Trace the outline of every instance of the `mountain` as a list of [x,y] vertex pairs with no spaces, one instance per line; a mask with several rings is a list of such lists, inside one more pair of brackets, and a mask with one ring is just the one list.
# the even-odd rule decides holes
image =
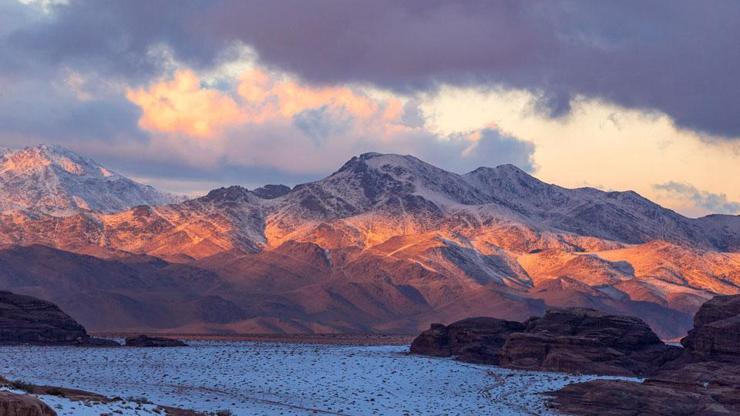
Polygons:
[[109,170],[92,160],[78,155],[60,146],[48,145],[40,145],[16,150],[0,149],[0,211],[30,210],[58,216],[71,214],[84,210],[89,210],[109,213],[123,210],[139,205],[160,205],[178,201],[175,197],[158,191],[150,186],[140,184]]
[[[36,245],[55,248],[47,267],[59,271],[59,258],[86,256],[48,283],[42,279],[46,269],[30,269],[26,275],[35,285],[14,283],[12,274],[0,280],[0,288],[38,296],[41,291],[82,323],[95,328],[155,328],[165,331],[268,332],[415,332],[433,322],[450,322],[477,314],[519,320],[545,311],[546,306],[586,306],[612,313],[641,316],[662,338],[680,338],[691,326],[691,317],[702,302],[716,294],[740,293],[740,216],[717,215],[691,220],[631,192],[605,192],[589,188],[569,189],[545,183],[511,165],[477,169],[461,176],[408,156],[367,153],[351,159],[327,178],[289,188],[278,184],[252,190],[236,186],[214,190],[204,197],[165,206],[139,206],[113,213],[82,211],[63,216],[40,212],[16,211],[0,214],[0,243],[16,254],[0,258],[0,266],[24,264],[25,251],[41,250]],[[211,296],[205,306],[184,282],[152,293],[141,284],[109,288],[96,279],[82,285],[75,277],[81,273],[110,274],[110,263],[140,268],[139,257],[161,261],[146,271],[148,281],[175,279],[180,272],[207,274],[215,280],[202,295]],[[105,305],[107,296],[124,296],[131,311],[165,307],[174,312],[145,314],[117,312],[108,316],[89,316],[70,302],[76,290]],[[230,319],[207,320],[211,309]],[[185,317],[161,321],[161,316]],[[92,265],[89,259],[104,261]]]

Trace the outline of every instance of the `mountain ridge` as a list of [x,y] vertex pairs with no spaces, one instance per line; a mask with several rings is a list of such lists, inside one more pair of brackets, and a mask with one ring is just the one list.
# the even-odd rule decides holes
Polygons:
[[[2,282],[12,290],[33,295],[41,291],[97,329],[142,328],[173,331],[227,331],[378,332],[415,332],[434,321],[449,322],[476,314],[518,319],[543,312],[546,306],[587,306],[608,312],[638,315],[666,339],[679,337],[691,326],[690,316],[703,301],[716,294],[732,294],[740,292],[740,217],[718,216],[690,219],[653,203],[634,192],[605,192],[589,188],[568,189],[546,183],[511,165],[476,169],[465,174],[451,173],[410,156],[367,153],[352,158],[327,177],[290,188],[279,184],[250,190],[239,185],[215,189],[203,197],[161,206],[142,205],[109,214],[84,210],[64,217],[26,210],[0,213],[0,244],[16,248],[0,254],[0,266],[17,271],[30,251],[48,255],[47,267],[64,264],[69,273],[58,275],[60,289],[49,283],[28,286],[28,282],[43,282],[43,270],[32,269],[22,284],[7,275]],[[204,298],[196,298],[185,282],[150,294],[138,277],[127,287],[108,287],[109,282],[91,279],[92,287],[80,287],[72,276],[90,273],[89,266],[112,275],[130,275],[120,270],[136,270],[151,279],[175,280],[182,273],[213,276]],[[69,293],[73,286],[88,303],[102,306],[115,301],[116,309],[111,317],[85,316],[87,309],[72,302]],[[144,267],[138,258],[157,259],[163,264]],[[159,312],[165,319],[138,313],[139,309]],[[44,252],[38,245],[56,249]]]

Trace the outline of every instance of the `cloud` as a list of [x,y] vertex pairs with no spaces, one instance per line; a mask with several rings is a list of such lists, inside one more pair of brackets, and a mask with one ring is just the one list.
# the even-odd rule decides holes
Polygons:
[[535,147],[533,143],[524,141],[508,136],[493,128],[487,128],[480,131],[480,137],[472,148],[464,154],[464,158],[475,160],[478,166],[487,166],[505,164],[513,164],[524,170],[531,172],[535,169],[533,158]]
[[325,144],[325,138],[346,133],[351,129],[353,123],[351,116],[341,111],[337,112],[332,112],[326,104],[320,107],[305,110],[297,114],[293,117],[293,125],[313,139],[320,145]]
[[[444,167],[462,172],[484,165],[514,163],[527,170],[532,170],[531,157],[534,151],[533,145],[502,134],[487,126],[470,132],[440,135],[430,132],[424,125],[424,118],[417,102],[413,99],[355,86],[315,86],[296,79],[287,74],[253,65],[240,74],[235,74],[234,93],[210,87],[192,70],[181,69],[171,78],[128,92],[128,98],[142,109],[139,125],[150,133],[150,147],[160,149],[154,152],[177,158],[199,171],[228,167],[257,168],[296,177],[313,178],[329,173],[352,156],[367,151],[413,154]],[[409,112],[414,112],[417,120],[409,124]]]
[[145,139],[145,135],[136,125],[140,113],[138,108],[122,96],[122,90],[115,86],[108,85],[97,79],[89,79],[83,75],[61,70],[42,78],[12,79],[4,83],[0,76],[0,139],[9,145],[24,145],[31,141],[40,141],[59,144],[92,140],[112,141],[123,140],[138,142]]
[[657,184],[653,186],[656,191],[666,193],[672,198],[678,199],[685,205],[684,209],[693,211],[700,215],[704,215],[710,213],[715,213],[736,215],[740,215],[740,202],[729,201],[726,194],[720,194],[703,191],[689,184],[670,181],[662,184]]
[[207,138],[212,137],[228,126],[242,122],[246,116],[231,97],[217,90],[202,87],[199,79],[194,72],[187,70],[178,70],[172,80],[159,82],[146,88],[128,90],[126,95],[129,100],[140,107],[142,112],[139,122],[139,127],[152,131],[171,133],[179,133],[198,138]]
[[378,117],[384,118],[391,121],[401,115],[402,110],[400,102],[394,98],[378,100],[370,97],[360,91],[345,86],[317,87],[299,82],[285,74],[271,74],[259,68],[254,68],[243,74],[238,85],[238,93],[243,99],[251,122],[261,122],[283,118],[288,119],[307,110],[317,110],[323,107],[322,111],[343,112],[357,118],[368,119]]
[[658,203],[692,216],[708,214],[707,209],[697,210],[695,205],[665,192],[658,192],[652,185],[670,182],[688,183],[708,193],[726,194],[729,201],[740,201],[740,141],[705,141],[700,134],[678,127],[668,115],[657,112],[646,113],[583,97],[575,97],[572,102],[572,112],[567,116],[554,119],[537,108],[537,96],[525,90],[497,90],[483,91],[479,89],[445,87],[440,93],[422,100],[421,111],[427,115],[427,129],[441,136],[484,129],[493,123],[501,133],[533,145],[532,161],[535,175],[545,181],[568,187],[598,186],[606,190],[634,190]]
[[135,83],[146,83],[161,73],[163,63],[151,51],[165,44],[178,60],[199,71],[220,64],[225,51],[237,41],[254,48],[264,65],[292,73],[314,84],[368,83],[406,93],[410,91],[429,91],[442,84],[462,86],[493,86],[530,91],[538,97],[543,111],[557,117],[568,114],[573,96],[596,98],[628,108],[659,110],[674,119],[680,126],[727,138],[740,138],[740,120],[735,111],[740,85],[735,79],[740,70],[740,24],[740,5],[736,2],[714,2],[710,5],[689,0],[629,1],[612,3],[557,1],[512,2],[479,0],[459,2],[377,0],[357,4],[323,0],[315,1],[245,2],[184,0],[179,2],[133,0],[125,1],[78,0],[52,7],[51,18],[37,20],[13,31],[8,45],[25,64],[68,65],[125,78]]

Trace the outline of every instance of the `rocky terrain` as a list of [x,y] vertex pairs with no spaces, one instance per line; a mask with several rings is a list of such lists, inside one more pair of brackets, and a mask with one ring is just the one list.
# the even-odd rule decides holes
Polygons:
[[602,380],[570,385],[554,393],[551,405],[563,412],[576,415],[590,415],[594,414],[620,416],[640,414],[663,415],[732,415],[740,413],[740,296],[719,296],[704,304],[697,313],[694,320],[694,327],[682,341],[684,348],[678,358],[664,363],[642,383]]
[[410,353],[441,357],[454,357],[462,361],[489,364],[500,364],[501,360],[500,352],[510,334],[524,331],[527,326],[523,323],[492,318],[479,317],[465,319],[446,326],[441,324],[432,324],[430,329],[424,332],[413,340],[410,349]]
[[28,296],[17,295],[9,292],[0,291],[0,345],[30,344],[43,345],[115,346],[119,345],[113,341],[90,337],[82,326],[52,303]]
[[[167,205],[150,203],[128,209],[98,208],[71,210],[62,202],[58,211],[36,207],[0,212],[0,287],[54,301],[92,331],[207,333],[416,333],[433,322],[449,323],[473,315],[520,321],[544,313],[548,307],[587,307],[615,315],[640,316],[662,339],[679,339],[692,327],[691,316],[704,301],[718,294],[737,294],[740,290],[740,217],[717,215],[691,220],[630,192],[604,192],[589,188],[568,189],[545,183],[510,165],[479,169],[462,175],[445,171],[413,157],[370,153],[356,156],[327,178],[290,188],[279,184],[251,190],[236,186],[217,189],[198,199]],[[44,183],[42,176],[34,176],[38,188]]]
[[560,371],[581,374],[640,376],[650,374],[664,363],[676,357],[680,349],[665,345],[641,319],[630,317],[608,315],[592,309],[570,308],[548,310],[543,317],[534,317],[522,323],[489,318],[469,318],[449,325],[433,324],[431,328],[418,336],[411,344],[410,353],[417,354],[450,357],[463,361],[499,365],[504,367],[540,371]]
[[578,374],[604,374],[647,377],[641,383],[625,380],[597,380],[572,384],[552,393],[551,407],[568,414],[628,416],[641,414],[658,415],[731,415],[740,413],[740,295],[718,296],[703,304],[694,317],[694,328],[681,341],[683,348],[665,345],[639,318],[606,315],[594,310],[574,308],[548,311],[543,317],[535,317],[522,324],[490,318],[470,318],[447,326],[434,324],[415,339],[410,348],[411,353],[443,357],[453,357],[462,361],[492,364],[509,368],[566,372]]

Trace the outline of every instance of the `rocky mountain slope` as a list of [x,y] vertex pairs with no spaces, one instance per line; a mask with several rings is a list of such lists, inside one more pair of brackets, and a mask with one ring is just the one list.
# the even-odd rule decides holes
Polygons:
[[[449,322],[478,314],[518,320],[544,312],[546,306],[579,306],[642,317],[663,338],[679,338],[691,327],[691,317],[702,302],[716,294],[734,294],[740,292],[740,217],[718,215],[691,220],[631,192],[604,192],[588,188],[568,189],[544,183],[511,165],[479,169],[464,175],[447,172],[410,156],[369,153],[354,157],[326,179],[290,188],[276,185],[250,190],[237,186],[215,190],[201,198],[164,206],[140,206],[114,213],[83,211],[64,216],[36,210],[0,213],[0,243],[8,248],[0,253],[0,264],[21,265],[43,247],[17,247],[41,245],[58,249],[45,260],[51,270],[57,261],[76,259],[68,272],[57,273],[58,284],[43,283],[42,270],[24,271],[27,280],[21,285],[11,273],[2,278],[4,287],[44,294],[75,315],[75,305],[65,305],[67,293],[57,288],[77,286],[93,302],[107,304],[108,296],[121,295],[141,305],[120,301],[121,312],[106,318],[79,311],[78,320],[93,328],[156,328],[175,331],[352,332],[415,332],[433,322]],[[148,282],[177,279],[180,273],[212,276],[207,294],[217,306],[188,306],[195,295],[183,281],[167,290],[153,290],[134,281],[109,288],[101,281],[82,287],[71,276],[113,266],[145,272]],[[144,306],[169,313],[136,315],[133,311]],[[180,316],[184,319],[165,319],[161,316]]]
[[123,210],[139,205],[158,205],[175,202],[177,198],[133,181],[107,169],[90,159],[78,155],[62,147],[50,145],[41,145],[15,150],[0,148],[0,211],[30,210],[55,215],[66,215],[85,210],[104,212],[114,212]]

